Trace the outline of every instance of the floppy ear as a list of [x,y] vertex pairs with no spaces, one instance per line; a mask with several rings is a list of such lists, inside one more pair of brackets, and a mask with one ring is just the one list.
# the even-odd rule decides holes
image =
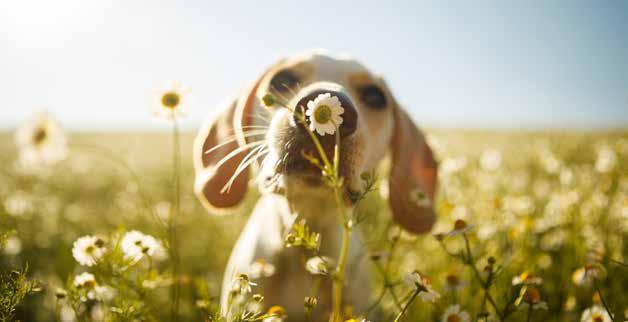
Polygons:
[[424,233],[430,230],[436,219],[436,214],[433,207],[437,176],[437,165],[430,148],[427,144],[424,136],[416,126],[405,111],[398,106],[394,106],[394,130],[392,140],[392,162],[389,183],[389,200],[395,221],[408,231],[415,233]]
[[[252,123],[252,115],[257,101],[256,92],[260,81],[266,73],[264,73],[238,97],[229,101],[221,107],[218,115],[204,125],[197,135],[194,144],[195,192],[202,204],[209,210],[214,212],[237,206],[246,194],[249,177],[249,171],[248,167],[241,172],[228,189],[223,189],[247,154],[248,150],[234,151],[247,142],[243,132],[243,127]],[[227,157],[231,157],[226,161],[220,161]]]

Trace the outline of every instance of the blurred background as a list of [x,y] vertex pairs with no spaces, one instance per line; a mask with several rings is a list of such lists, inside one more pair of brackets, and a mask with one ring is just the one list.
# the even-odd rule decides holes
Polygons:
[[[449,256],[432,235],[410,236],[391,224],[387,203],[386,166],[379,170],[383,184],[365,200],[366,221],[359,228],[367,237],[361,264],[369,265],[369,255],[380,254],[389,270],[374,277],[375,292],[386,291],[372,294],[377,321],[390,321],[400,310],[389,289],[405,299],[413,292],[400,281],[407,272],[418,269],[430,277],[443,298],[435,305],[416,303],[408,308],[406,321],[441,321],[451,306],[458,305],[475,319],[488,311],[494,318],[508,311],[509,321],[611,321],[606,312],[614,312],[616,322],[628,318],[628,242],[628,2],[624,1],[359,1],[155,1],[0,0],[0,322],[8,311],[21,321],[208,321],[219,292],[221,277],[230,251],[258,196],[254,188],[233,216],[210,216],[193,195],[192,142],[195,132],[217,104],[252,80],[263,68],[281,57],[316,48],[349,54],[385,78],[395,94],[425,133],[439,163],[438,222],[433,232],[449,232],[456,220],[464,220],[475,228],[468,232],[478,270],[486,269],[494,256],[495,281],[490,289],[499,310],[487,305],[483,287],[467,264]],[[155,237],[164,249],[171,241],[167,224],[178,213],[178,262],[171,255],[126,265],[116,243],[132,229]],[[172,124],[151,116],[157,89],[170,80],[184,82],[191,91],[186,117],[179,119],[183,132],[172,135]],[[72,251],[78,238],[89,235],[104,239],[109,254],[93,266],[82,265]],[[73,282],[84,272],[93,273],[99,286],[108,286],[115,296],[95,296]],[[523,296],[529,286],[536,289],[547,309],[523,310],[514,300]],[[174,316],[171,307],[174,287],[180,287],[180,311]],[[451,252],[465,251],[460,238],[446,240]],[[180,196],[180,212],[174,210],[175,196]],[[177,177],[181,183],[180,194],[174,189]],[[29,266],[26,274],[13,273]]]
[[426,127],[524,129],[561,128],[596,129],[623,128],[628,124],[628,3],[621,1],[592,2],[588,1],[536,1],[532,2],[460,1],[343,1],[302,3],[291,1],[274,1],[261,4],[256,1],[139,1],[23,0],[0,2],[0,86],[3,98],[0,110],[0,128],[9,130],[25,119],[35,108],[53,111],[67,128],[79,130],[131,130],[160,129],[145,118],[151,89],[166,80],[181,80],[193,90],[195,102],[183,126],[194,130],[217,103],[243,86],[277,58],[315,48],[325,48],[336,53],[348,53],[385,77],[400,101],[408,107],[417,121]]

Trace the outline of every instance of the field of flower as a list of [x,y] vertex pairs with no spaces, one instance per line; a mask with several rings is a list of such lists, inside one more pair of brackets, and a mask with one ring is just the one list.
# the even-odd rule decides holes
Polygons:
[[[438,223],[431,234],[416,237],[405,233],[392,224],[384,200],[389,192],[377,185],[362,205],[367,219],[356,229],[367,237],[363,259],[354,265],[371,265],[375,280],[370,312],[353,312],[347,307],[345,319],[380,321],[547,321],[624,321],[628,315],[628,134],[510,133],[427,131],[439,163]],[[192,132],[180,137],[181,161],[178,173],[181,185],[180,200],[175,197],[172,136],[165,134],[69,134],[63,159],[36,169],[17,163],[19,153],[12,133],[0,134],[0,320],[47,321],[211,321],[229,253],[257,196],[255,192],[249,193],[247,205],[231,216],[209,216],[193,195]],[[176,221],[176,253],[171,251],[170,211],[180,207]],[[280,303],[263,303],[263,312]],[[280,321],[269,316],[263,321]],[[171,317],[176,304],[177,317]]]

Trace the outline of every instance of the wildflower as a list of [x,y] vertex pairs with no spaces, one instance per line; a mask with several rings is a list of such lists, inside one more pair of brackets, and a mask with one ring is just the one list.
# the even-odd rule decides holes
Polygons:
[[493,149],[488,149],[483,152],[480,158],[480,162],[481,168],[487,171],[492,171],[497,169],[501,166],[502,158],[500,151]]
[[606,173],[611,171],[615,166],[617,162],[617,157],[614,151],[608,146],[605,146],[599,149],[597,158],[595,163],[595,167],[598,172],[602,173]]
[[246,311],[251,312],[256,314],[260,314],[263,310],[264,306],[263,304],[264,298],[261,294],[255,294],[251,297],[253,301],[249,301],[246,306]]
[[7,255],[14,256],[19,254],[22,250],[22,243],[20,239],[16,236],[11,236],[5,240],[4,245],[2,245],[0,240],[0,247],[3,253]]
[[450,305],[445,311],[442,317],[441,321],[444,322],[468,322],[470,321],[470,317],[468,313],[460,308],[460,305]]
[[143,256],[145,254],[149,256],[153,256],[158,251],[161,249],[160,243],[153,237],[149,235],[146,235],[138,231],[134,230],[126,233],[123,237],[121,243],[121,248],[126,258],[131,260],[134,262],[139,261]]
[[524,272],[519,275],[514,277],[512,280],[512,284],[513,286],[520,285],[538,285],[542,284],[543,280],[542,278],[535,275],[531,273],[525,272]]
[[317,307],[318,302],[316,297],[305,297],[304,302],[304,306],[306,309],[311,311]]
[[432,287],[430,280],[428,278],[424,277],[417,271],[412,272],[404,276],[404,281],[408,284],[414,287],[419,292],[419,296],[423,302],[435,302],[439,297],[440,299],[440,294],[435,291]]
[[576,308],[577,302],[576,296],[570,295],[565,302],[563,306],[563,309],[568,312],[572,311]]
[[189,89],[181,83],[176,82],[172,82],[161,88],[155,91],[154,113],[155,115],[169,120],[173,120],[185,116],[187,105],[189,102]]
[[308,102],[307,107],[306,115],[309,116],[310,122],[309,126],[311,131],[316,131],[319,135],[334,134],[337,128],[342,124],[343,120],[340,115],[344,113],[344,109],[341,105],[340,100],[335,96],[333,96],[329,93],[325,93],[317,96],[315,99]]
[[264,105],[265,106],[269,108],[274,106],[277,102],[275,97],[271,94],[267,94],[262,97],[262,101]]
[[94,275],[90,273],[86,272],[80,274],[75,276],[73,283],[75,287],[88,289],[92,289],[96,287],[97,285]]
[[252,279],[256,279],[262,277],[268,277],[272,276],[275,272],[275,266],[272,264],[268,262],[263,259],[259,259],[254,261],[250,268],[249,274]]
[[466,220],[459,219],[455,221],[454,226],[454,228],[446,235],[449,237],[461,235],[467,232],[473,228],[475,226],[467,224]]
[[255,283],[250,281],[249,276],[246,274],[239,274],[232,282],[231,291],[234,292],[243,294],[247,294],[251,292],[252,290],[251,286],[256,286],[257,284]]
[[268,309],[267,313],[268,317],[264,318],[263,322],[282,322],[287,317],[286,312],[284,308],[280,306],[274,306]]
[[523,302],[521,306],[523,308],[530,306],[535,310],[540,309],[548,310],[546,302],[542,301],[541,300],[540,292],[535,288],[531,287],[526,289],[522,296]]
[[329,259],[325,257],[316,256],[307,260],[306,265],[306,270],[310,273],[314,275],[327,275],[328,271]]
[[93,266],[102,258],[105,253],[104,241],[100,238],[88,235],[79,238],[73,243],[72,254],[74,258],[80,265],[88,266]]
[[31,168],[46,165],[51,165],[65,159],[67,155],[67,140],[61,128],[55,120],[47,112],[42,112],[37,115],[18,129],[15,135],[16,144],[19,150],[19,161],[20,165]]
[[603,267],[598,264],[588,264],[583,267],[576,269],[572,274],[572,280],[575,284],[580,286],[592,284],[593,280],[601,278],[605,275],[605,271]]
[[87,293],[87,297],[92,300],[106,301],[110,301],[114,298],[116,294],[116,290],[111,287],[107,286],[103,286],[97,285],[94,288]]
[[55,297],[59,300],[65,299],[67,296],[67,291],[65,291],[65,290],[60,288],[55,291]]
[[606,310],[598,305],[595,305],[591,307],[584,310],[580,321],[583,322],[611,322],[612,320],[610,316]]
[[463,288],[466,284],[464,281],[460,280],[459,276],[455,273],[451,272],[453,273],[448,273],[445,278],[445,287],[447,290],[454,291],[454,292],[459,290]]

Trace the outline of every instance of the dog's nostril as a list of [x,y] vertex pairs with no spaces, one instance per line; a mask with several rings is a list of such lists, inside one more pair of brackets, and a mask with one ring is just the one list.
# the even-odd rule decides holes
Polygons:
[[[313,91],[299,100],[295,109],[295,113],[304,113],[307,108],[307,103],[315,99],[319,95],[328,93],[338,98],[344,110],[343,114],[341,116],[343,120],[339,130],[342,138],[352,135],[357,130],[357,111],[351,99],[345,94],[341,92],[320,89]],[[293,115],[294,123],[298,124],[300,123],[296,115]],[[308,123],[311,122],[307,118]]]

